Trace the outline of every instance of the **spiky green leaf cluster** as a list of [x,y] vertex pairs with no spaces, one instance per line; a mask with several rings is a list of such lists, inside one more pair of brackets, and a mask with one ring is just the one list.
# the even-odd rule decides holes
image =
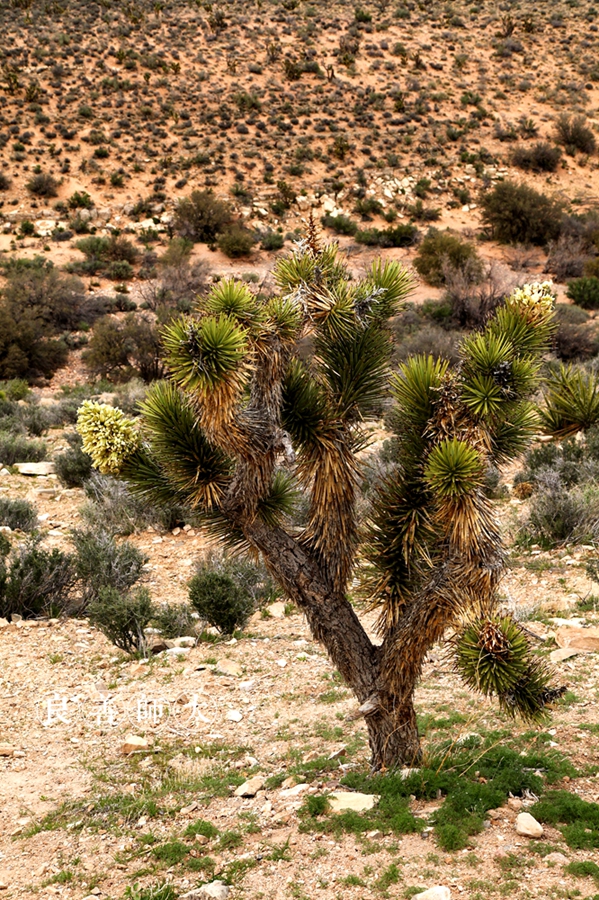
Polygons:
[[532,658],[526,636],[518,624],[509,616],[482,619],[471,623],[461,632],[455,642],[457,670],[466,683],[473,689],[487,696],[496,696],[501,706],[511,715],[519,715],[527,720],[534,721],[543,717],[546,705],[560,694],[548,687],[550,674],[541,662]]
[[599,379],[596,374],[572,367],[562,365],[559,370],[549,376],[544,407],[541,411],[542,426],[546,433],[558,438],[567,437],[579,431],[585,431],[599,422]]
[[483,472],[483,464],[480,455],[476,449],[464,441],[451,438],[443,441],[435,446],[429,455],[424,471],[425,480],[434,494],[441,499],[457,499],[471,492],[480,485]]
[[139,447],[140,439],[134,422],[126,417],[122,411],[109,405],[88,400],[83,403],[78,411],[77,430],[83,441],[82,450],[91,457],[93,465],[102,473],[119,474],[126,460],[134,454]]
[[221,314],[198,319],[190,317],[182,317],[169,324],[164,330],[163,339],[168,367],[175,381],[184,388],[198,391],[205,394],[229,379],[239,381],[239,370],[248,348],[247,336],[244,328],[229,314]]

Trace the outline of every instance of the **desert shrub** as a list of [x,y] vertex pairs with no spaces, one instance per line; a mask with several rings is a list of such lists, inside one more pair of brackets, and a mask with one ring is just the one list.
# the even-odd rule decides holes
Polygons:
[[232,220],[232,211],[230,205],[216,198],[211,191],[194,191],[189,198],[185,198],[179,201],[175,211],[173,226],[175,233],[181,237],[187,238],[195,242],[213,243]]
[[482,274],[482,267],[475,247],[470,243],[463,240],[458,236],[431,228],[421,243],[418,253],[414,259],[414,265],[420,275],[430,284],[435,286],[444,284],[448,264],[454,269],[463,269],[469,265],[471,273],[477,266]]
[[36,196],[43,197],[53,197],[57,195],[58,191],[58,182],[56,178],[49,173],[40,172],[33,175],[31,179],[27,182],[26,186],[29,191]]
[[4,399],[5,398],[11,401],[17,401],[25,399],[29,395],[32,393],[27,383],[24,379],[12,379],[5,382],[0,382],[0,398]]
[[[173,245],[179,242],[192,244],[181,239],[175,238],[159,262],[158,276],[141,283],[139,287],[142,308],[157,312],[166,309],[176,309],[183,312],[189,311],[196,296],[205,292],[209,282],[209,266],[201,261],[189,262],[189,253],[177,259]],[[174,252],[169,253],[172,247]]]
[[219,248],[224,254],[230,258],[239,258],[249,255],[255,243],[255,239],[249,230],[239,226],[233,226],[227,228],[219,237],[217,243]]
[[561,233],[556,241],[550,241],[548,248],[548,258],[545,267],[545,271],[554,275],[559,282],[583,276],[585,264],[589,256],[589,248],[587,239],[583,236],[577,234]]
[[83,486],[84,482],[91,476],[92,470],[91,458],[82,449],[82,438],[76,433],[72,433],[65,436],[70,449],[56,455],[54,459],[55,471],[62,485],[69,488]]
[[357,232],[358,228],[357,224],[349,217],[344,215],[340,215],[334,216],[329,214],[322,217],[321,222],[323,227],[331,229],[337,234],[352,236]]
[[208,555],[197,564],[196,573],[188,585],[190,602],[201,618],[224,634],[232,634],[235,630],[243,628],[253,611],[263,599],[274,599],[275,590],[271,580],[263,566],[257,566],[246,560],[224,556]]
[[0,462],[5,466],[10,466],[17,462],[37,462],[42,461],[46,458],[47,450],[46,444],[42,441],[38,440],[32,440],[23,435],[0,431]]
[[281,233],[269,229],[261,238],[261,248],[268,251],[275,251],[281,249],[284,244],[284,237]]
[[145,653],[146,645],[144,631],[148,626],[154,614],[154,607],[149,591],[145,588],[139,588],[133,593],[125,594],[114,588],[103,587],[96,598],[89,604],[87,611],[90,623],[96,627],[118,648],[130,654]]
[[69,198],[67,201],[68,208],[72,210],[81,209],[91,209],[94,205],[94,201],[88,193],[84,191],[80,192],[76,190]]
[[457,362],[459,358],[459,345],[463,335],[457,331],[449,331],[439,326],[428,324],[415,333],[406,335],[398,340],[394,349],[394,359],[395,363],[404,362],[413,356],[423,354],[427,356],[431,355],[436,358],[446,359],[453,363]]
[[0,616],[10,619],[15,613],[25,618],[33,618],[41,616],[55,616],[61,613],[71,611],[73,600],[73,589],[76,578],[72,556],[57,549],[47,551],[41,547],[38,539],[30,539],[27,543],[18,547],[6,561],[0,562]]
[[4,192],[10,189],[11,184],[11,180],[3,171],[0,175],[0,191]]
[[131,280],[134,275],[134,270],[131,264],[126,260],[117,260],[108,264],[105,268],[104,272],[107,277],[115,281],[124,281]]
[[143,570],[148,558],[130,542],[124,541],[117,543],[112,535],[106,531],[73,530],[72,539],[75,551],[74,566],[81,588],[82,603],[85,605],[98,598],[101,590],[107,588],[126,593],[143,576]]
[[84,288],[79,279],[62,275],[51,265],[35,266],[16,266],[7,270],[7,279],[0,301],[0,378],[23,377],[29,379],[50,375],[65,362],[68,350],[62,333],[79,327],[83,323],[92,323],[98,314],[95,303],[86,297]]
[[14,530],[29,532],[35,529],[37,522],[37,513],[34,506],[26,500],[21,498],[14,499],[4,498],[0,497],[0,525],[7,526]]
[[579,278],[572,281],[568,284],[566,295],[577,305],[585,309],[599,309],[599,277],[592,276]]
[[559,236],[561,225],[562,205],[556,200],[552,199],[528,186],[510,181],[497,182],[493,189],[483,194],[480,201],[483,213],[483,220],[493,238],[502,243],[522,243],[542,246]]
[[566,362],[577,360],[589,359],[595,356],[599,350],[599,343],[595,330],[590,329],[586,323],[590,317],[581,307],[564,304],[556,304],[556,317],[558,328],[555,337],[555,352],[559,359]]
[[161,356],[160,329],[148,316],[131,313],[122,322],[108,316],[100,320],[96,325],[88,346],[82,355],[83,360],[92,374],[115,381],[125,381],[136,375],[147,382],[163,377],[164,368]]
[[511,158],[512,164],[525,171],[537,173],[550,172],[556,171],[562,155],[560,149],[553,146],[548,142],[544,141],[540,141],[531,146],[521,146],[517,147],[512,151]]
[[445,324],[451,327],[469,328],[482,325],[517,285],[515,278],[507,273],[504,268],[494,263],[483,268],[478,260],[470,260],[458,269],[446,260],[443,267],[444,281],[446,290],[443,300],[451,312]]
[[596,140],[593,132],[590,127],[586,124],[586,119],[583,115],[572,116],[564,114],[559,116],[556,123],[556,140],[565,147],[567,153],[572,155],[578,151],[587,154],[593,153],[596,147]]
[[153,619],[153,623],[160,631],[161,635],[165,638],[170,639],[182,636],[196,636],[195,626],[197,621],[197,615],[189,604],[177,604],[163,603],[156,608]]
[[189,512],[179,506],[166,504],[156,507],[131,492],[123,481],[93,470],[90,478],[85,482],[84,489],[88,502],[81,508],[81,517],[90,530],[106,530],[112,534],[125,536],[152,526],[160,530],[168,531],[184,522]]
[[412,246],[416,243],[419,234],[418,230],[414,225],[406,224],[402,224],[395,226],[380,230],[375,228],[364,230],[358,230],[355,234],[356,241],[369,246],[390,247],[408,247]]
[[524,532],[546,547],[550,547],[569,542],[595,541],[599,536],[599,489],[594,485],[576,486],[568,490],[555,472],[550,471],[537,477],[538,487],[531,499],[530,508]]

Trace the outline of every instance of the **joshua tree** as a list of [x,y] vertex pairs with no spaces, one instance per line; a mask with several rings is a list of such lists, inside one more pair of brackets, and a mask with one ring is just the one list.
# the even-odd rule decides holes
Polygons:
[[[272,575],[305,614],[312,631],[358,699],[368,729],[374,769],[415,762],[421,753],[412,696],[428,649],[451,631],[458,668],[472,687],[497,696],[504,709],[534,718],[557,693],[547,688],[548,673],[530,658],[525,637],[515,622],[496,613],[497,587],[504,564],[499,530],[483,488],[485,467],[519,455],[538,424],[529,397],[537,385],[537,371],[552,330],[552,298],[544,284],[518,291],[498,309],[482,331],[463,339],[460,366],[423,356],[414,357],[391,376],[389,322],[411,290],[411,276],[396,262],[375,262],[363,280],[351,280],[335,245],[320,246],[312,228],[307,239],[274,267],[279,294],[266,302],[254,296],[245,284],[223,279],[199,304],[196,312],[166,326],[163,338],[170,379],[154,386],[145,402],[140,429],[115,409],[88,402],[80,410],[79,430],[97,468],[126,477],[131,486],[152,498],[185,501],[204,514],[207,527],[228,541],[262,555]],[[395,469],[377,487],[368,522],[360,523],[355,512],[362,452],[369,438],[365,421],[391,400]],[[371,640],[347,596],[348,586],[357,573],[378,618],[378,641]],[[292,528],[289,517],[299,487],[311,497],[307,526]],[[310,361],[300,359],[298,344],[311,341]]]

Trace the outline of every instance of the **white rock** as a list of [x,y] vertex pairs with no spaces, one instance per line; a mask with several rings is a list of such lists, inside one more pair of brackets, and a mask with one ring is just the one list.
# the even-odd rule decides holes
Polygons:
[[13,746],[6,744],[0,744],[0,757],[11,757],[14,755],[15,749]]
[[129,734],[125,737],[125,741],[121,747],[121,753],[125,755],[146,750],[150,748],[150,744],[148,740],[139,736]]
[[15,463],[15,467],[21,475],[38,476],[45,476],[55,473],[55,468],[53,462],[27,462],[25,463]]
[[554,650],[549,654],[550,660],[553,663],[561,662],[579,654],[581,651],[572,647],[565,647]]
[[563,853],[557,852],[553,852],[545,856],[544,859],[545,863],[550,863],[556,865],[564,865],[568,864],[569,860]]
[[166,653],[167,656],[175,657],[179,657],[186,656],[189,652],[190,647],[184,647],[177,646],[173,647],[167,648]]
[[226,717],[229,721],[240,722],[243,718],[243,713],[238,710],[229,710]]
[[538,838],[542,836],[544,832],[542,825],[529,813],[524,812],[519,814],[516,819],[516,832],[523,836],[534,838]]
[[210,883],[206,884],[187,893],[182,896],[182,900],[227,900],[231,889],[221,881],[215,881]]
[[328,798],[331,809],[335,812],[350,810],[358,812],[365,811],[372,809],[380,799],[378,795],[366,794],[355,792],[336,791],[330,794]]
[[264,785],[264,777],[257,775],[251,778],[237,788],[234,792],[236,796],[243,797],[254,797]]
[[434,886],[422,892],[415,895],[413,895],[421,900],[451,900],[451,893],[448,887],[444,886]]
[[309,786],[307,783],[302,783],[281,791],[281,797],[288,798],[297,796],[305,791]]
[[9,623],[7,619],[2,617],[0,617],[0,629],[4,628],[9,627]]

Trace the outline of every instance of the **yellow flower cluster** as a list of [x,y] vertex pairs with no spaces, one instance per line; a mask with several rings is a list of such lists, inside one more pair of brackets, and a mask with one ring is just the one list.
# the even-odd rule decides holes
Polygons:
[[85,401],[78,410],[77,431],[83,439],[83,450],[91,457],[94,467],[104,474],[118,474],[127,458],[132,455],[139,446],[140,438],[133,421],[125,416],[122,411],[109,405],[91,401]]

